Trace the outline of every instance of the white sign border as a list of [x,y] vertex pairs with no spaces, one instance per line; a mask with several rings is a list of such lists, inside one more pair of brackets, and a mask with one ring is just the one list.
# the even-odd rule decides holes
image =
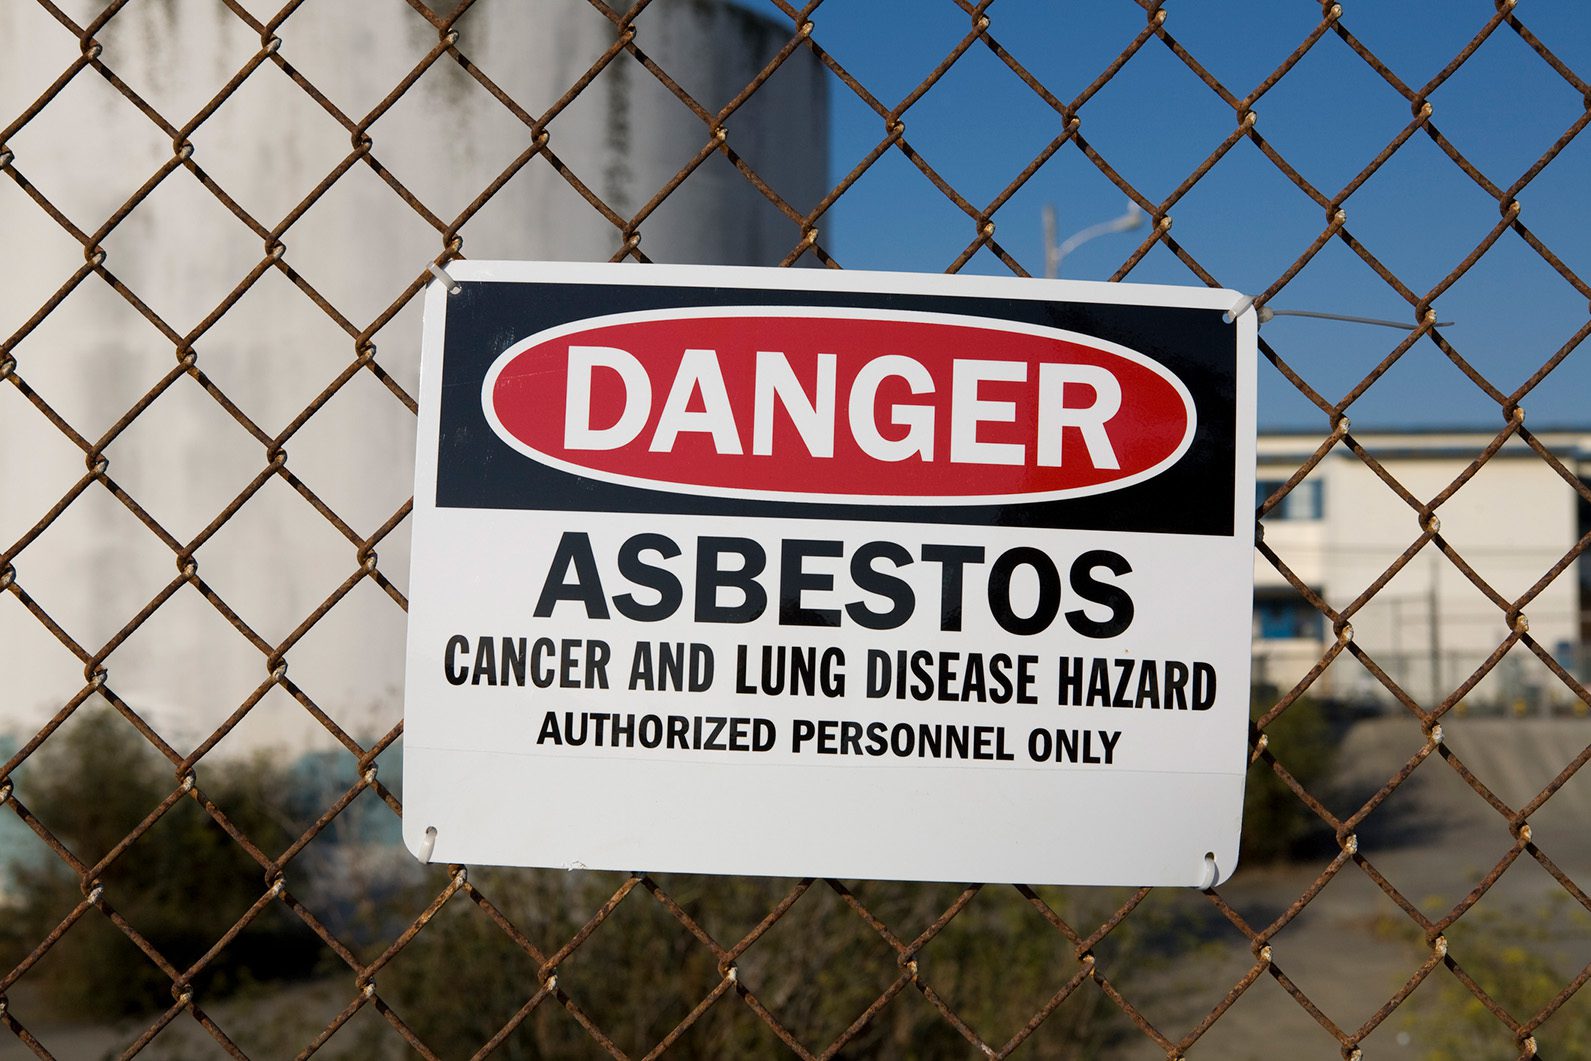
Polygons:
[[[648,286],[917,295],[1231,311],[1235,309],[1234,454],[1235,479],[1232,517],[1235,537],[1253,519],[1252,488],[1256,452],[1258,316],[1249,301],[1231,289],[962,275],[656,264],[639,267],[630,263],[463,261],[451,262],[444,271],[451,281]],[[447,302],[454,285],[439,279],[428,285],[424,299],[415,490],[415,519],[424,508],[435,509],[441,397],[441,356],[445,343]],[[1107,886],[1185,886],[1208,888],[1227,880],[1236,867],[1236,834],[1231,849],[1186,867],[1165,862],[1155,880],[1079,875],[1074,884]],[[491,862],[457,846],[407,811],[413,804],[406,798],[402,837],[410,851],[427,862]],[[672,863],[665,859],[648,870],[762,875],[855,876],[858,866],[811,859],[805,868],[751,869],[729,862],[720,866]],[[904,876],[880,864],[866,879],[935,879]],[[989,878],[988,883],[1045,883],[1004,874]],[[1168,808],[1169,817],[1186,818],[1190,807]],[[406,769],[406,796],[414,793],[414,780]],[[592,868],[624,869],[617,863]],[[565,868],[587,868],[586,863],[572,863]],[[1191,778],[1227,775],[1187,774]]]

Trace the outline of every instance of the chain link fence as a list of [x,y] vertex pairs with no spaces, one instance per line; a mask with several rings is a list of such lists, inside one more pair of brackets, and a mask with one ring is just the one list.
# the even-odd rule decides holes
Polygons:
[[[1278,4],[1304,23],[1256,78],[1213,58],[1205,5],[1123,0],[1131,32],[1075,41],[1061,77],[1027,29],[1081,17],[1013,0],[896,5],[878,25],[953,17],[959,36],[906,84],[880,84],[854,60],[898,45],[844,37],[840,0],[770,1],[755,12],[681,0],[512,5],[506,0],[365,3],[6,0],[2,62],[49,72],[0,99],[0,224],[12,262],[0,330],[0,605],[6,609],[6,724],[24,723],[0,767],[0,816],[13,867],[0,939],[0,1054],[127,1056],[980,1056],[1583,1056],[1591,1047],[1591,899],[1585,891],[1591,693],[1529,625],[1533,601],[1583,581],[1591,535],[1582,524],[1522,586],[1494,585],[1441,528],[1442,510],[1503,451],[1529,450],[1581,510],[1591,502],[1577,459],[1525,426],[1531,400],[1567,385],[1587,333],[1584,229],[1571,214],[1526,223],[1520,197],[1573,167],[1591,111],[1583,15],[1542,7],[1560,41],[1514,0],[1436,8],[1421,24],[1421,45],[1449,50],[1426,80],[1410,79],[1397,39],[1358,35],[1355,5]],[[1205,893],[726,879],[417,867],[396,850],[401,642],[419,295],[437,266],[465,257],[546,256],[542,233],[563,226],[559,248],[624,261],[725,259],[834,268],[845,266],[843,210],[884,170],[925,178],[935,200],[901,225],[930,230],[951,252],[918,268],[1044,270],[995,217],[1064,162],[1136,205],[1150,223],[1109,278],[1182,280],[1251,290],[1262,309],[1333,254],[1374,275],[1409,327],[1347,342],[1376,355],[1331,386],[1272,328],[1260,337],[1269,386],[1320,427],[1308,455],[1257,508],[1261,524],[1330,457],[1350,456],[1407,509],[1407,543],[1368,584],[1326,593],[1261,533],[1258,556],[1317,611],[1329,633],[1304,667],[1269,667],[1254,717],[1250,785],[1274,803],[1247,831],[1302,829],[1325,838]],[[1437,555],[1490,605],[1493,647],[1429,696],[1354,632],[1354,621],[1408,565]],[[1348,421],[1373,387],[1399,405],[1427,400],[1416,359],[1457,371],[1493,427],[1437,492],[1411,491]],[[916,121],[972,64],[995,65],[1041,114],[1039,145],[985,196],[955,176],[944,130]],[[1329,54],[1371,80],[1382,106],[1350,119],[1387,135],[1329,183],[1293,152],[1309,123],[1263,133],[1257,108]],[[1263,278],[1225,276],[1234,236],[1172,227],[1241,150],[1319,219],[1264,241],[1286,251]],[[1400,161],[1428,147],[1473,204],[1451,227],[1475,236],[1428,279],[1347,213],[1378,180],[1411,206],[1425,194]],[[1443,88],[1505,47],[1538,75],[1492,94],[1505,117],[1562,105],[1562,131],[1527,156],[1461,149],[1432,104]],[[1574,306],[1510,349],[1499,372],[1437,319],[1444,294],[1488,289],[1488,258],[1528,270]],[[1213,106],[1225,128],[1188,169],[1169,148],[1150,170],[1115,153],[1133,129],[1108,115],[1112,86],[1147,68],[1167,73],[1144,126]],[[1461,717],[1456,707],[1505,661],[1580,709],[1526,735],[1524,778],[1506,755],[1523,719]],[[1328,670],[1367,673],[1393,709],[1351,731],[1317,703]],[[248,761],[267,714],[314,747],[293,770]],[[51,1004],[51,987],[122,966],[138,970],[118,1010],[103,987]],[[823,123],[843,109],[866,112],[869,147],[830,159]],[[527,58],[489,19],[496,10],[543,44]],[[709,63],[671,19],[684,11],[721,56]],[[492,211],[513,200],[538,223],[517,227]],[[480,118],[434,125],[462,97]],[[1313,760],[1322,741],[1338,747],[1329,776]],[[996,103],[969,103],[1003,137]],[[322,675],[359,672],[358,694]],[[543,80],[516,96],[526,67]]]

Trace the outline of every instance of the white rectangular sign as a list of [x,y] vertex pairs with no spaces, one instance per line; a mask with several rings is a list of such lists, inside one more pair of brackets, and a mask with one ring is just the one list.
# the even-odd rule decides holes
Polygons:
[[1215,883],[1235,868],[1247,751],[1252,586],[1255,314],[1224,318],[1240,297],[1231,291],[992,278],[702,267],[458,262],[426,295],[406,678],[404,832],[410,850],[439,862],[860,878],[1142,885]]

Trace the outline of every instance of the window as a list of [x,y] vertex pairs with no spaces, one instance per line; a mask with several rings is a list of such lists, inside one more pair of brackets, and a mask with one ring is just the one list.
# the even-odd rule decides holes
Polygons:
[[[1322,482],[1306,479],[1294,487],[1264,518],[1272,520],[1318,520],[1323,518],[1324,511]],[[1261,479],[1256,482],[1256,509],[1283,485],[1285,479]]]
[[1324,616],[1291,587],[1256,589],[1254,612],[1254,631],[1256,638],[1264,640],[1289,639],[1323,640],[1325,634]]

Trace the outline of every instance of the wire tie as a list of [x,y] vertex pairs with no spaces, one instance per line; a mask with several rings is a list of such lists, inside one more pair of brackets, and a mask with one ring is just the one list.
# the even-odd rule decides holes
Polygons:
[[1242,297],[1230,308],[1223,315],[1223,321],[1229,324],[1233,322],[1255,304],[1257,296],[1247,295]]
[[450,295],[458,293],[461,289],[459,283],[438,263],[432,262],[428,268],[434,277],[445,285]]
[[556,974],[548,977],[542,986],[549,994],[557,989],[558,978]]
[[1434,745],[1441,745],[1444,740],[1444,734],[1441,726],[1439,723],[1432,726],[1428,735],[1430,742]]
[[1517,834],[1520,840],[1526,843],[1532,842],[1533,836],[1532,830],[1528,823],[1522,823],[1519,828]]
[[1413,331],[1427,323],[1433,326],[1444,327],[1453,326],[1453,321],[1428,321],[1415,325],[1382,319],[1315,311],[1279,309],[1281,310],[1269,310],[1270,317],[1262,317],[1262,322],[1276,316],[1287,316],[1319,319],[1386,327],[1406,331]]
[[427,826],[424,837],[421,843],[418,857],[421,862],[427,864],[431,863],[437,838],[437,829],[433,826]]
[[731,965],[725,975],[726,979],[731,983],[738,983],[738,967]]
[[9,780],[0,785],[0,805],[2,805],[10,800],[13,792],[13,783]]
[[264,45],[264,53],[267,55],[273,55],[277,53],[281,46],[282,42],[280,36],[272,36]]
[[0,150],[0,169],[9,166],[14,159],[14,153],[9,150]]
[[1206,852],[1203,858],[1202,881],[1199,886],[1199,890],[1210,890],[1215,884],[1218,877],[1218,868],[1213,852]]
[[1446,957],[1448,950],[1448,942],[1444,935],[1438,935],[1433,942],[1433,951],[1438,958]]

